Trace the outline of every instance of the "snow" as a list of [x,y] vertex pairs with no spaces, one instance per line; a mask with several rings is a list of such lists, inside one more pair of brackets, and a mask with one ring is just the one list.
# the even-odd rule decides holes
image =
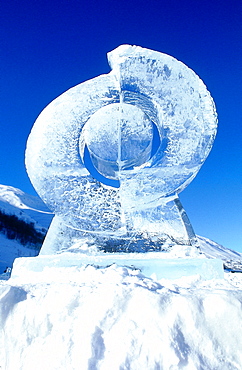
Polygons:
[[[36,230],[42,232],[46,232],[53,217],[53,216],[39,197],[30,195],[25,193],[21,190],[13,187],[12,186],[0,185],[0,211],[10,215],[14,215],[20,219],[29,223],[33,223]],[[39,253],[35,249],[24,246],[16,240],[9,240],[4,234],[0,233],[0,276],[7,267],[11,267],[15,258],[20,257],[28,257],[35,256]]]
[[[224,277],[206,280],[199,273],[174,279],[160,278],[154,275],[148,276],[144,271],[116,264],[106,267],[95,265],[78,265],[78,260],[87,254],[87,246],[76,243],[71,250],[72,261],[68,261],[66,254],[15,259],[12,276],[8,281],[0,280],[0,369],[9,370],[136,370],[177,370],[182,369],[193,370],[240,370],[242,366],[242,338],[241,334],[242,318],[242,274],[225,272]],[[205,238],[198,237],[202,252],[208,257],[215,259],[241,261],[241,254],[223,247]],[[32,255],[32,250],[24,247],[0,234],[0,259],[11,262],[17,257]],[[189,247],[176,246],[172,248],[173,257],[181,260],[191,254]],[[15,206],[9,207],[13,202],[10,195],[9,202],[2,196],[5,209],[19,213],[19,203],[15,201]],[[41,212],[42,219],[48,223],[50,215]],[[16,190],[6,188],[6,193],[17,194]],[[88,258],[95,257],[96,250],[92,249]],[[36,210],[32,215],[39,215],[37,207],[28,205]],[[23,262],[29,260],[28,269]],[[133,260],[137,257],[132,253]]]
[[163,279],[157,280],[146,277],[136,270],[115,265],[105,268],[97,268],[91,265],[83,267],[47,267],[44,272],[36,272],[36,279],[32,282],[32,276],[25,275],[23,279],[17,277],[1,283],[0,288],[1,315],[0,350],[0,364],[5,370],[38,369],[52,370],[57,369],[99,369],[106,370],[130,369],[134,370],[147,369],[241,369],[242,363],[241,312],[242,296],[242,280],[239,274],[226,274],[226,279],[202,280],[198,275],[171,280]]
[[1,277],[1,273],[8,267],[12,267],[13,262],[15,258],[22,257],[32,257],[37,255],[39,253],[35,249],[31,249],[24,246],[19,243],[18,241],[14,240],[10,240],[4,235],[0,233],[0,279]]
[[39,197],[27,194],[21,190],[13,187],[0,184],[0,210],[1,210],[8,214],[15,215],[19,218],[27,222],[33,222],[37,230],[48,229],[50,223],[53,215]]
[[226,248],[219,244],[210,240],[210,239],[199,236],[198,239],[199,245],[203,253],[209,258],[220,258],[226,261],[227,260],[242,260],[242,254],[236,251]]

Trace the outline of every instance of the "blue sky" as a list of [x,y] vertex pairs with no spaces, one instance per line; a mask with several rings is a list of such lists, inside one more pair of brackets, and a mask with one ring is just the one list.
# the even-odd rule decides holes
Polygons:
[[207,237],[227,247],[242,252],[242,129],[241,125],[242,39],[242,2],[238,0],[223,1],[143,0],[116,1],[106,0],[69,0],[29,1],[7,0],[0,3],[0,120],[1,124],[0,147],[0,184],[16,186],[29,193],[35,194],[25,171],[24,154],[27,137],[36,118],[47,104],[70,87],[101,74],[110,72],[106,57],[107,52],[124,43],[138,45],[170,54],[190,67],[203,79],[214,99],[219,117],[219,129],[212,151],[196,178],[179,196],[197,234]]

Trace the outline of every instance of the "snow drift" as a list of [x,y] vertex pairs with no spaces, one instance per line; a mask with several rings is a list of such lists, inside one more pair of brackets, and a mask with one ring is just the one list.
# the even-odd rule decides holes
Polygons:
[[242,369],[242,342],[241,331],[242,313],[241,309],[242,299],[242,282],[239,274],[226,274],[226,279],[220,279],[207,281],[201,280],[199,276],[188,277],[175,280],[164,280],[156,281],[140,274],[137,270],[114,265],[107,268],[96,268],[92,266],[63,268],[50,267],[44,272],[36,272],[35,281],[31,282],[26,275],[0,284],[0,364],[3,369],[10,370],[43,369],[47,370],[96,369],[108,370],[125,369],[205,369]]

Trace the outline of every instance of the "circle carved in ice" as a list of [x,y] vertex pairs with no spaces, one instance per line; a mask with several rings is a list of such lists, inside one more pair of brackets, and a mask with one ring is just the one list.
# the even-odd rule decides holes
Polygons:
[[[98,172],[105,177],[111,179],[118,179],[119,171],[121,170],[134,168],[143,164],[150,159],[153,139],[153,126],[148,116],[139,108],[131,104],[119,103],[115,103],[101,108],[91,116],[85,125],[82,132],[82,136],[88,149],[92,163]],[[80,140],[81,144],[84,141]]]
[[[31,180],[37,192],[52,211],[74,227],[89,230],[119,229],[121,227],[123,210],[128,208],[144,210],[182,191],[195,177],[211,150],[216,133],[217,123],[217,116],[213,100],[205,85],[196,74],[183,63],[168,55],[136,46],[123,45],[107,54],[112,70],[109,74],[101,75],[71,88],[58,97],[45,108],[37,119],[28,139],[26,154],[26,167]],[[94,170],[107,181],[101,180],[90,171],[84,159],[87,151]],[[159,141],[154,148],[155,138],[159,136]]]

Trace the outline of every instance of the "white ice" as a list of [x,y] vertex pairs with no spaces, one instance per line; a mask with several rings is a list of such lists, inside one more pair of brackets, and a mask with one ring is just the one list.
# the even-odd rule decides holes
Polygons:
[[[17,258],[14,263],[12,274],[12,278],[19,278],[26,276],[31,277],[31,281],[35,281],[36,272],[43,272],[43,276],[45,271],[53,266],[61,268],[64,267],[78,267],[92,265],[98,268],[104,268],[111,265],[124,266],[138,270],[147,277],[152,277],[156,279],[166,278],[167,279],[177,279],[185,276],[200,275],[200,279],[208,280],[216,278],[224,278],[224,272],[222,260],[218,259],[208,259],[201,255],[195,255],[195,258],[176,258],[172,252],[170,253],[153,252],[149,253],[100,253],[88,254],[64,252],[56,255],[42,255],[37,257]],[[184,250],[187,247],[183,246]]]

